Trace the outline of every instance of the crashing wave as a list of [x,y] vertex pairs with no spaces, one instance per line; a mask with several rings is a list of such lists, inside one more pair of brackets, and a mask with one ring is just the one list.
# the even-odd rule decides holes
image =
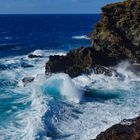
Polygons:
[[59,98],[58,96],[64,97],[69,101],[75,102],[78,103],[81,101],[82,97],[82,92],[75,84],[70,77],[66,74],[55,74],[53,75],[49,78],[46,80],[44,87],[44,91],[45,93],[49,93],[52,97],[52,95],[55,97]]
[[[131,65],[125,61],[114,68],[120,76],[106,76],[102,74],[97,75],[93,73],[89,75],[81,75],[73,79],[66,74],[61,73],[57,74],[53,74],[46,78],[44,75],[45,71],[44,69],[44,65],[49,55],[53,55],[57,54],[64,55],[66,54],[62,52],[55,52],[43,51],[45,58],[37,60],[35,59],[29,59],[25,56],[16,57],[11,59],[7,58],[1,59],[1,63],[5,65],[10,65],[14,67],[15,63],[16,64],[20,65],[23,61],[30,64],[35,66],[26,68],[22,67],[17,67],[9,70],[1,71],[0,76],[0,81],[3,85],[3,89],[5,85],[6,93],[10,93],[7,98],[12,97],[13,102],[9,103],[9,108],[6,113],[10,113],[6,116],[9,117],[15,111],[13,120],[11,122],[9,118],[9,122],[5,122],[4,127],[0,127],[0,139],[8,138],[17,139],[22,137],[23,139],[34,139],[38,137],[41,139],[48,137],[66,139],[70,140],[75,138],[83,140],[94,138],[102,131],[106,130],[107,128],[116,123],[119,122],[125,118],[130,118],[138,115],[140,100],[139,96],[140,88],[140,78],[136,75],[130,70],[127,68]],[[35,77],[35,80],[31,83],[24,87],[22,86],[18,86],[16,83],[25,77]],[[2,98],[2,102],[6,97],[1,94]],[[18,123],[18,128],[14,125]],[[14,98],[13,96],[17,97],[19,98]],[[4,114],[0,115],[3,116]]]
[[44,52],[41,50],[35,50],[35,51],[29,54],[28,57],[31,58],[43,57],[44,56]]

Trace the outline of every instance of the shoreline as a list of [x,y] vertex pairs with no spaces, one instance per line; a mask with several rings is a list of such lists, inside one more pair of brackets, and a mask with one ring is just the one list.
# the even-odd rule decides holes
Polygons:
[[[95,69],[98,64],[99,66],[99,73],[96,74],[102,74],[107,70],[102,67],[109,67],[114,66],[125,60],[129,61],[131,64],[130,69],[139,75],[140,69],[140,21],[138,16],[140,15],[140,1],[136,0],[125,0],[127,1],[109,4],[102,8],[102,12],[103,11],[101,20],[96,24],[94,29],[91,35],[91,41],[92,47],[82,47],[68,52],[66,56],[50,56],[45,68],[46,73],[52,73],[63,72],[68,74],[72,77],[75,77],[83,73],[88,74],[88,70]],[[111,127],[97,136],[96,140],[136,140],[140,139],[140,117],[130,120],[135,122],[129,125],[125,124],[124,125],[120,124],[115,125]]]

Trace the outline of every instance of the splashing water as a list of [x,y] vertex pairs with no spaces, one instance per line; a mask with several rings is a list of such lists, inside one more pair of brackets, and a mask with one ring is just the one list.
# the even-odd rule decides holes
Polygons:
[[46,86],[43,88],[45,88],[44,90],[51,95],[55,95],[53,96],[57,95],[58,98],[58,94],[60,94],[59,96],[65,97],[68,101],[70,101],[78,103],[81,101],[82,97],[82,91],[79,90],[81,89],[78,89],[72,80],[68,75],[64,74],[57,74],[52,76],[48,79],[47,80],[44,86]]
[[[0,106],[1,104],[0,113],[1,113],[0,120],[0,139],[4,140],[9,139],[15,140],[17,139],[28,140],[61,139],[69,140],[74,139],[86,140],[94,138],[102,131],[126,118],[130,118],[139,115],[140,93],[140,77],[136,76],[132,71],[128,70],[129,65],[126,61],[115,67],[120,76],[116,77],[108,77],[104,75],[95,75],[94,73],[90,75],[82,75],[72,79],[66,74],[61,73],[52,75],[46,78],[45,75],[44,65],[49,55],[54,55],[56,54],[65,55],[65,52],[44,51],[43,54],[44,58],[30,59],[26,56],[15,57],[11,59],[7,58],[0,59],[0,63],[7,67],[1,70],[0,75]],[[19,84],[23,77],[35,77],[35,79],[32,83],[28,83],[25,87]],[[32,67],[24,67],[21,65],[24,61],[28,65],[32,65]]]
[[[51,75],[53,77],[46,78],[44,74],[45,72],[45,63],[47,62],[50,55],[65,55],[67,51],[78,47],[82,45],[85,46],[89,46],[90,42],[84,35],[81,39],[75,39],[71,37],[77,34],[82,35],[91,31],[91,27],[100,19],[100,15],[93,15],[23,15],[1,15],[0,18],[0,67],[0,140],[34,140],[59,139],[73,139],[74,136],[79,137],[81,131],[84,127],[84,123],[82,118],[85,106],[89,109],[88,103],[83,96],[83,88],[66,74]],[[31,83],[24,84],[21,79],[30,77],[34,79]],[[30,54],[43,56],[40,58],[31,59],[27,57]],[[95,134],[84,134],[89,137]],[[81,126],[81,130],[76,128]],[[48,87],[49,82],[50,86]],[[58,92],[51,92],[56,91]]]

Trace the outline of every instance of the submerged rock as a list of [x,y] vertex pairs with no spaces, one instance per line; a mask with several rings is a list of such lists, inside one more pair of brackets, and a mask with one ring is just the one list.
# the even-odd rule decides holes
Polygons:
[[139,118],[128,120],[124,120],[122,123],[118,124],[115,125],[98,135],[96,139],[94,140],[140,140],[140,117],[137,117]]
[[66,56],[50,56],[49,60],[46,64],[46,74],[51,73],[63,72],[67,73],[71,76],[74,77],[79,75],[83,73],[87,73],[93,69],[96,69],[96,66],[98,66],[98,71],[95,73],[100,74],[106,72],[104,73],[109,73],[111,76],[110,72],[108,72],[103,68],[113,66],[126,59],[134,63],[139,63],[140,61],[140,17],[139,19],[140,11],[140,1],[138,0],[128,0],[126,1],[108,5],[102,8],[103,13],[101,19],[97,24],[94,29],[94,30],[91,35],[92,45],[91,47],[82,47],[68,52]]

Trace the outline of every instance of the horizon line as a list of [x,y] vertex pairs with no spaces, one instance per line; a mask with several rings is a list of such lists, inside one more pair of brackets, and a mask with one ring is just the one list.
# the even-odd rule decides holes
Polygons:
[[100,13],[11,13],[13,14],[9,13],[4,13],[0,14],[1,15],[89,15],[102,14]]

